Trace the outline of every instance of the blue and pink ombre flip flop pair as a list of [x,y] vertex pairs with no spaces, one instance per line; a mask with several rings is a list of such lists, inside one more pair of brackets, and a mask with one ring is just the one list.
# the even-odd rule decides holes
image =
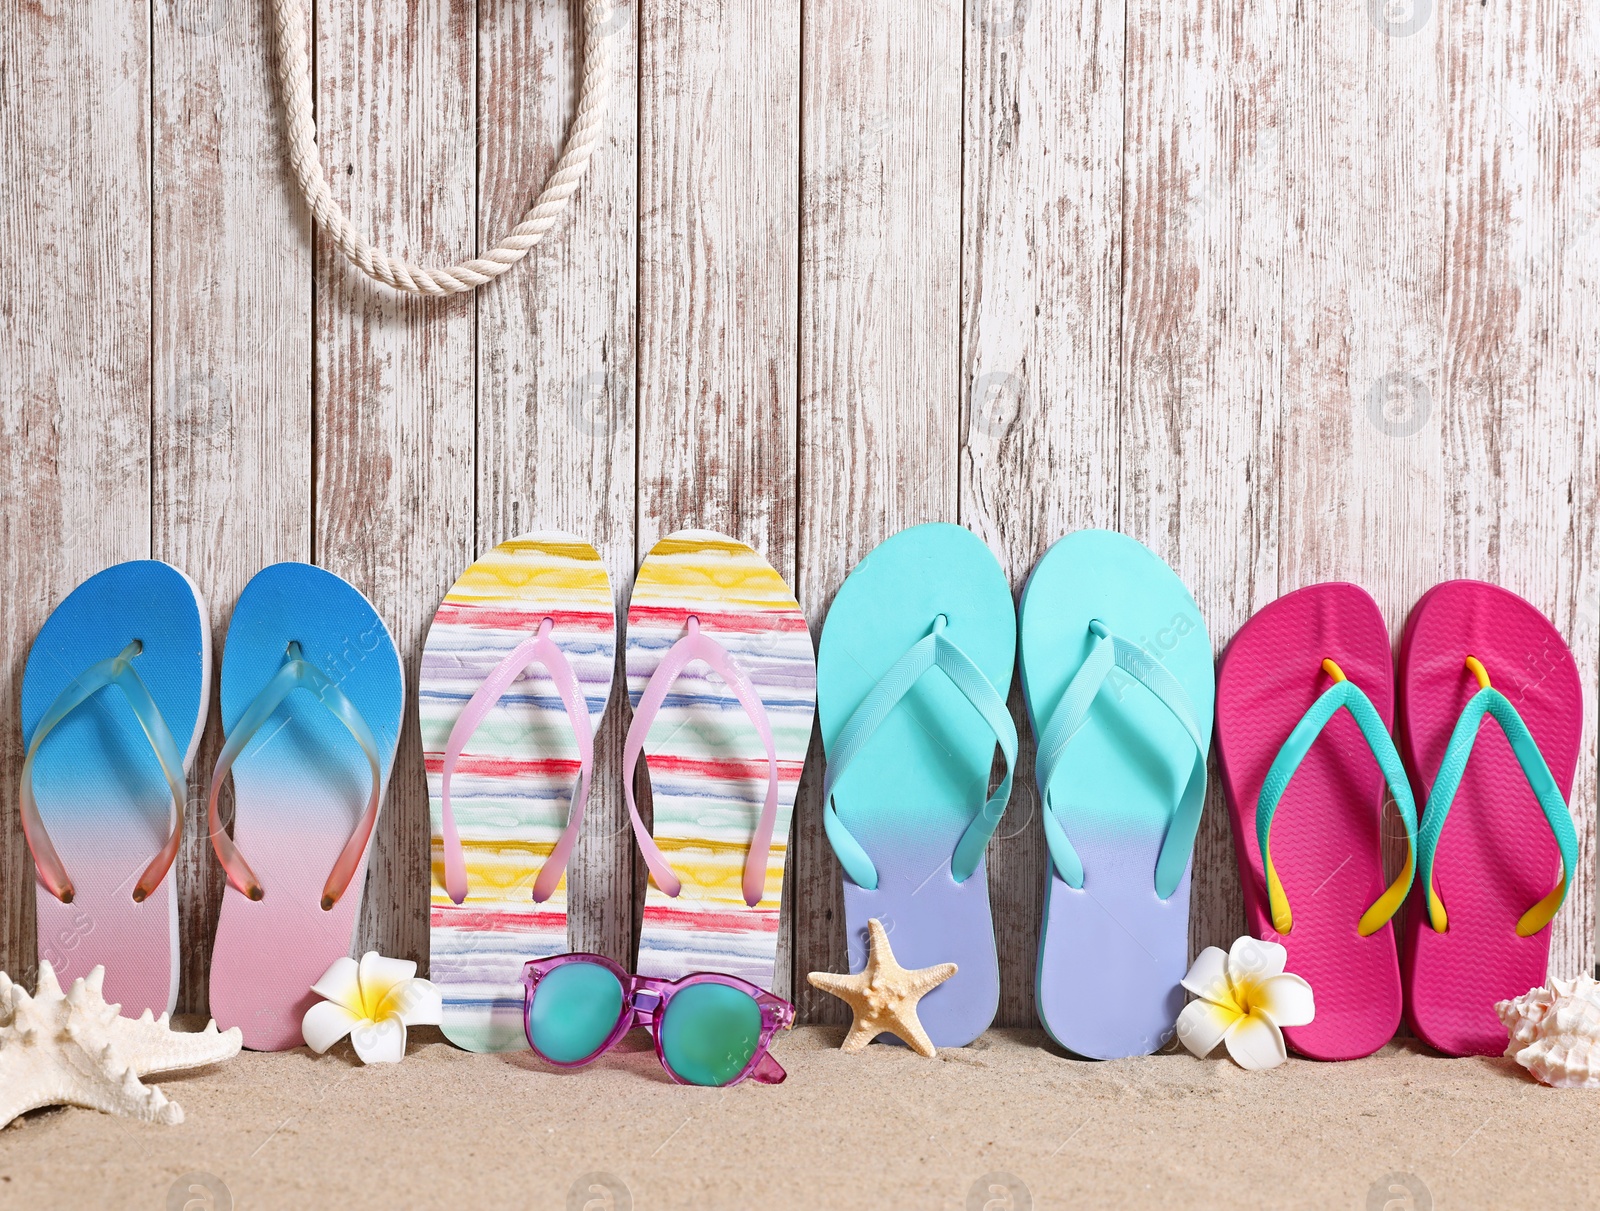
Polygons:
[[[335,959],[350,953],[364,879],[367,850],[396,746],[403,699],[401,668],[390,636],[369,601],[337,576],[309,565],[284,562],[261,571],[243,591],[232,615],[221,675],[224,746],[210,783],[210,836],[229,879],[213,951],[210,992],[213,1014],[223,1027],[240,1026],[248,1047],[266,1050],[297,1046],[311,986]],[[105,996],[129,1014],[169,1012],[175,1005],[179,973],[176,880],[171,870],[180,845],[189,769],[205,722],[210,678],[209,622],[199,592],[183,573],[162,562],[136,561],[111,567],[84,582],[54,610],[32,647],[24,674],[21,717],[27,751],[20,794],[25,835],[36,862],[40,954],[68,979],[105,965]],[[231,771],[237,806],[231,839],[218,815],[218,792]]]
[[[1036,767],[1051,858],[1036,983],[1038,1015],[1057,1042],[1080,1055],[1103,1058],[1149,1053],[1173,1037],[1187,961],[1190,856],[1204,798],[1214,690],[1210,641],[1193,599],[1169,567],[1135,540],[1105,531],[1081,531],[1061,540],[1039,561],[1023,596],[1019,623],[1023,688],[1039,745]],[[818,659],[819,711],[828,761],[824,826],[842,866],[850,969],[864,968],[868,919],[881,919],[903,966],[956,962],[958,973],[922,998],[918,1015],[935,1046],[963,1046],[989,1026],[998,1005],[999,976],[983,854],[1008,801],[1018,738],[1005,701],[1019,644],[1019,624],[1005,575],[983,541],[959,526],[932,523],[903,531],[874,549],[842,585],[823,628]],[[991,793],[990,776],[997,745],[1006,773]]]

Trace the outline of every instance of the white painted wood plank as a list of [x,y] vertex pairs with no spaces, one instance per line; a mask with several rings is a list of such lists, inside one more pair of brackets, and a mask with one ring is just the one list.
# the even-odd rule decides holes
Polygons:
[[[522,264],[479,297],[477,462],[478,466],[477,551],[529,530],[556,528],[592,541],[605,560],[619,604],[626,601],[634,574],[634,385],[635,381],[637,48],[633,6],[618,6],[607,30],[612,66],[606,134],[563,223]],[[537,5],[480,10],[480,233],[491,240],[518,220],[553,165],[575,106],[582,3],[544,0]],[[573,945],[627,963],[631,957],[634,844],[620,784],[620,755],[628,716],[620,656],[613,697],[597,740],[595,773],[584,826],[570,863]]]
[[[441,598],[474,555],[475,312],[472,297],[438,301],[400,298],[362,278],[323,244],[315,268],[314,552],[318,563],[345,577],[373,601],[396,639],[405,671],[407,700],[398,755],[370,855],[359,945],[394,957],[426,959],[429,829],[425,778],[415,708],[416,677],[423,637]],[[456,262],[474,248],[476,204],[475,122],[476,6],[469,0],[426,0],[403,6],[323,1],[317,8],[319,145],[336,196],[370,238],[412,261]]]
[[[1124,10],[1087,0],[1077,4],[976,6],[967,13],[966,70],[960,518],[995,549],[1018,595],[1037,561],[1060,536],[1083,527],[1116,527],[1118,422],[1122,343]],[[1047,857],[1033,767],[1035,745],[1018,682],[1011,703],[1021,739],[1012,804],[986,856],[1002,978],[998,1023],[1034,1026],[1033,987]]]
[[[887,0],[810,0],[805,9],[800,334],[800,599],[817,634],[834,593],[855,563],[881,541],[909,524],[957,520],[960,375],[962,6],[947,0],[902,4]],[[804,984],[807,971],[847,971],[840,871],[823,834],[819,794],[824,754],[814,741],[796,813],[795,998],[805,1021],[848,1019],[841,1004]]]
[[[154,212],[152,357],[153,555],[185,570],[202,588],[211,610],[214,654],[220,659],[235,598],[253,574],[268,563],[311,557],[311,251],[308,215],[286,170],[271,61],[271,10],[233,0],[179,0],[156,6],[153,81]],[[183,971],[180,1007],[193,1013],[206,1010],[212,940],[225,884],[209,838],[206,808],[211,773],[221,742],[220,709],[214,693],[207,734],[190,775],[190,803],[178,865]],[[224,820],[232,819],[232,787],[224,789]]]
[[[1441,577],[1442,526],[1448,508],[1442,479],[1438,373],[1443,339],[1444,27],[1419,4],[1409,8],[1297,9],[1288,29],[1284,73],[1295,89],[1283,119],[1284,212],[1282,377],[1278,448],[1278,594],[1322,580],[1352,580],[1373,594],[1396,641],[1410,606]],[[1404,859],[1404,835],[1391,804],[1386,825],[1386,857],[1397,873]]]
[[23,663],[36,632],[51,610],[83,579],[113,563],[150,556],[150,270],[149,6],[89,0],[80,4],[8,5],[0,14],[0,297],[0,565],[7,585],[0,653],[10,684],[0,701],[0,964],[30,987],[36,954],[33,863],[22,836],[16,796],[23,755],[18,708]]
[[[638,467],[638,552],[641,557],[663,535],[688,526],[718,530],[753,545],[794,586],[796,582],[796,353],[800,1],[699,6],[642,0],[640,76]],[[787,996],[789,913],[780,942],[776,993]],[[791,851],[785,894],[792,899],[798,869]],[[642,903],[645,870],[639,865],[635,907]],[[641,805],[647,779],[640,772]]]
[[[1119,527],[1165,557],[1194,595],[1216,654],[1255,609],[1277,597],[1278,488],[1275,444],[1279,401],[1282,258],[1284,220],[1280,117],[1284,100],[1283,49],[1288,13],[1283,5],[1211,2],[1179,7],[1138,0],[1128,12],[1126,143],[1122,172],[1124,208],[1123,335]],[[1214,762],[1208,800],[1192,860],[1190,947],[1227,946],[1245,930],[1232,829]]]
[[1578,658],[1587,711],[1571,805],[1580,838],[1580,869],[1552,931],[1550,973],[1567,978],[1594,967],[1596,665],[1600,655],[1600,612],[1595,596],[1600,564],[1597,530],[1596,374],[1593,356],[1600,330],[1593,293],[1599,133],[1575,118],[1600,100],[1600,59],[1591,23],[1572,7],[1543,3],[1515,13],[1474,5],[1446,13],[1450,104],[1445,116],[1445,328],[1439,377],[1442,431],[1441,490],[1447,503],[1440,555],[1447,574],[1487,579],[1516,591],[1554,619]]

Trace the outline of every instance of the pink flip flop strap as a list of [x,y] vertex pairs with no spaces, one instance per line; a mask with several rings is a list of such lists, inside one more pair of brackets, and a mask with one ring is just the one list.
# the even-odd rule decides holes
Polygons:
[[219,794],[237,758],[290,694],[297,690],[307,691],[344,725],[367,759],[370,775],[369,792],[365,811],[335,861],[327,879],[320,902],[323,911],[330,911],[348,888],[360,864],[376,822],[381,805],[382,773],[377,741],[359,711],[333,680],[305,657],[299,642],[290,642],[280,668],[252,700],[228,734],[214,766],[208,802],[208,824],[214,850],[230,885],[253,901],[260,901],[266,893],[255,873],[220,821]]
[[650,678],[634,713],[625,742],[623,761],[623,786],[636,837],[648,869],[659,887],[669,897],[677,897],[682,887],[640,816],[633,789],[634,772],[646,738],[672,684],[692,661],[699,658],[724,679],[749,717],[765,747],[768,765],[768,784],[764,805],[749,846],[743,876],[743,892],[746,904],[753,907],[762,899],[776,813],[779,781],[774,738],[764,706],[747,678],[735,665],[728,650],[700,630],[698,618],[691,614],[687,620],[688,633],[673,645]]
[[455,722],[449,736],[442,769],[441,807],[446,889],[453,903],[460,905],[467,895],[467,870],[451,804],[451,778],[467,743],[496,703],[526,667],[536,660],[545,666],[557,688],[579,749],[580,768],[566,825],[534,883],[532,898],[537,904],[547,900],[559,884],[581,826],[590,785],[593,762],[593,734],[587,702],[560,647],[549,638],[554,619],[546,617],[536,634],[513,648],[486,677]]
[[24,838],[34,858],[41,883],[61,902],[71,904],[76,890],[49,836],[35,800],[33,784],[34,760],[44,740],[61,721],[103,688],[114,686],[122,691],[158,759],[174,803],[174,824],[166,842],[147,866],[131,894],[134,902],[143,902],[166,877],[180,849],[186,794],[186,783],[181,753],[158,707],[132,663],[143,647],[137,639],[116,656],[95,664],[74,679],[60,693],[40,721],[26,754],[20,778],[19,802]]

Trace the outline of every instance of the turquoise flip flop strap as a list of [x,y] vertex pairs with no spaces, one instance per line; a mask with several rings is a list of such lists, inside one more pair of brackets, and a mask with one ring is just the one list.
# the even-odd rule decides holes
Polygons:
[[65,686],[41,719],[25,758],[20,780],[20,807],[25,839],[33,855],[42,883],[63,903],[72,903],[75,889],[44,826],[33,792],[33,762],[44,739],[65,717],[99,691],[112,685],[122,690],[158,760],[173,799],[175,814],[172,833],[142,874],[131,895],[140,903],[160,884],[170,870],[179,849],[186,796],[184,758],[149,691],[130,662],[143,650],[137,639],[116,656],[93,665]]
[[1430,926],[1437,932],[1445,932],[1449,925],[1445,907],[1432,882],[1439,841],[1453,800],[1458,790],[1485,714],[1492,716],[1501,727],[1557,841],[1562,863],[1562,878],[1548,894],[1524,912],[1516,927],[1517,936],[1528,937],[1544,928],[1560,908],[1570,887],[1577,864],[1577,839],[1574,825],[1565,801],[1534,738],[1511,702],[1490,684],[1488,674],[1476,658],[1468,657],[1466,663],[1476,676],[1481,688],[1461,710],[1426,804],[1419,836],[1420,872],[1427,894]]
[[1404,901],[1413,881],[1417,849],[1417,819],[1414,801],[1404,766],[1381,717],[1367,695],[1330,659],[1324,661],[1322,667],[1335,682],[1314,701],[1292,730],[1272,762],[1259,793],[1256,817],[1257,838],[1264,865],[1274,930],[1285,936],[1292,931],[1292,912],[1271,857],[1269,839],[1273,818],[1293,777],[1311,747],[1338,710],[1344,709],[1354,718],[1395,799],[1407,835],[1408,851],[1403,870],[1385,891],[1363,914],[1358,925],[1359,936],[1370,936],[1388,922]]
[[858,885],[869,890],[879,886],[876,866],[837,814],[832,796],[852,761],[910,689],[929,669],[941,669],[982,717],[997,739],[1005,760],[1005,775],[963,834],[952,855],[951,870],[955,882],[962,883],[974,872],[1005,810],[1011,790],[1017,745],[1017,731],[1003,698],[971,658],[944,634],[945,620],[941,614],[929,634],[910,647],[861,702],[839,734],[824,774],[824,823],[827,836],[846,874]]
[[1188,865],[1204,802],[1206,783],[1206,745],[1187,694],[1170,672],[1139,646],[1115,636],[1097,619],[1088,623],[1096,642],[1063,694],[1041,736],[1034,766],[1044,805],[1042,816],[1053,864],[1063,880],[1074,889],[1083,887],[1084,868],[1058,817],[1049,795],[1050,782],[1071,742],[1087,721],[1098,693],[1114,667],[1130,675],[1161,702],[1187,732],[1197,754],[1175,814],[1164,838],[1153,877],[1157,896],[1167,900],[1177,888]]
[[298,643],[289,643],[283,665],[253,699],[227,738],[213,771],[208,810],[209,825],[214,848],[230,883],[253,901],[263,899],[264,892],[257,877],[221,825],[218,808],[220,790],[234,762],[283,701],[296,689],[308,691],[347,728],[369,761],[371,783],[367,807],[329,874],[320,904],[324,911],[331,910],[346,890],[364,852],[378,814],[382,781],[376,740],[356,707],[325,673],[305,659]]

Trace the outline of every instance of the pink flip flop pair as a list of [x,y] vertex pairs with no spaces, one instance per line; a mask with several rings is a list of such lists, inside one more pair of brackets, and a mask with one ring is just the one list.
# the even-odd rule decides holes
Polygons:
[[[1412,608],[1403,633],[1397,683],[1386,624],[1373,598],[1352,583],[1318,584],[1287,594],[1252,617],[1229,644],[1218,669],[1216,719],[1223,785],[1234,829],[1249,927],[1256,936],[1285,945],[1288,970],[1309,980],[1317,1001],[1314,1022],[1283,1031],[1288,1045],[1309,1058],[1336,1060],[1367,1056],[1392,1038],[1403,1013],[1422,1040],[1448,1055],[1501,1054],[1506,1038],[1493,1004],[1545,982],[1552,919],[1571,882],[1578,845],[1567,806],[1582,733],[1582,695],[1574,658],[1549,619],[1517,595],[1488,583],[1456,579],[1433,588]],[[1395,797],[1407,846],[1404,868],[1386,887],[1383,858],[1384,783]],[[1411,894],[1403,957],[1390,921]],[[1398,749],[1391,739],[1398,697]]]

